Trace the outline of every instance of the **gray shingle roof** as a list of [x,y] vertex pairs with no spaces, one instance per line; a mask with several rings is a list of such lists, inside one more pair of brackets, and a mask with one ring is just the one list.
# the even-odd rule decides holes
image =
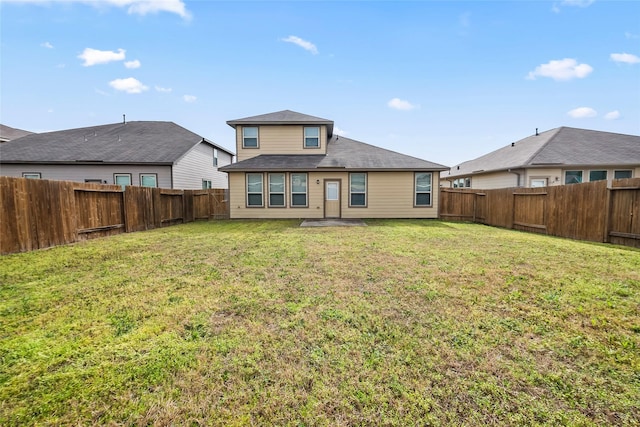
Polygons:
[[234,128],[238,125],[256,125],[265,124],[284,125],[293,124],[297,125],[304,124],[323,124],[327,125],[329,137],[333,134],[333,130],[334,122],[330,120],[317,117],[296,112],[289,110],[284,110],[276,112],[254,116],[233,120],[227,121],[227,124]]
[[493,171],[534,167],[540,167],[556,165],[564,167],[569,166],[595,166],[640,165],[640,136],[564,127],[560,127],[528,137],[502,148],[477,158],[452,167],[447,177],[465,176]]
[[141,163],[154,164],[172,164],[178,160],[196,145],[203,141],[225,152],[233,153],[172,122],[133,121],[126,123],[120,123],[73,129],[29,135],[3,144],[0,149],[0,163],[67,163],[90,162],[133,164]]
[[427,170],[431,171],[446,170],[446,166],[413,157],[343,137],[335,136],[328,142],[326,155],[261,155],[221,168],[222,171],[268,171],[301,170],[310,171],[319,169],[328,170],[332,169],[369,171],[374,170],[384,171],[407,170]]
[[28,135],[33,133],[31,132],[20,129],[14,128],[1,124],[0,125],[0,141],[8,141],[22,137]]

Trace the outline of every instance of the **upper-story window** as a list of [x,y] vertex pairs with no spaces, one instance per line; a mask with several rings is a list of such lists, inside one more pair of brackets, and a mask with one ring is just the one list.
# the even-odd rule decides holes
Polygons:
[[218,166],[218,150],[214,148],[213,153],[214,151],[213,160],[213,166],[216,167]]
[[243,148],[259,148],[258,135],[258,127],[242,127],[243,135]]
[[320,127],[304,127],[304,148],[320,148]]

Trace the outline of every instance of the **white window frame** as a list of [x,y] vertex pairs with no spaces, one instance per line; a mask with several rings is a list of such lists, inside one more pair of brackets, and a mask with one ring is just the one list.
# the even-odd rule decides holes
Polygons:
[[[603,181],[601,180],[607,181],[609,176],[608,171],[609,170],[603,169],[597,169],[599,170],[593,169],[595,170],[589,170],[589,182]],[[599,179],[593,180],[592,177],[592,173],[602,173],[600,172],[604,172],[605,176],[604,179]]]
[[[548,178],[544,177],[531,177],[530,180],[530,188],[538,188],[547,187],[548,185]],[[543,185],[535,185],[533,184],[539,182]]]
[[[414,207],[433,207],[433,172],[414,172]],[[422,175],[427,175],[430,177],[429,188],[427,191],[423,190],[419,191],[418,186],[418,177]],[[418,203],[418,195],[429,194],[429,203],[427,204],[422,203]]]
[[[246,173],[246,206],[249,208],[260,208],[264,207],[264,174],[260,173]],[[251,177],[260,177],[260,191],[251,191],[249,186]],[[260,195],[260,204],[250,204],[250,196],[258,194]]]
[[[117,185],[121,185],[123,191],[128,184],[128,186],[132,185],[132,174],[128,173],[114,173],[114,184]],[[118,178],[122,178],[123,177],[127,177],[129,182],[130,183],[126,184],[118,183]]]
[[22,175],[23,178],[32,179],[40,179],[42,178],[42,174],[39,172],[23,172]]
[[[304,137],[304,142],[303,147],[309,149],[318,149],[321,147],[320,134],[321,136],[320,126],[305,126],[303,131]],[[317,135],[307,135],[307,130],[317,130]],[[315,144],[311,145],[307,142],[310,140],[317,140]]]
[[[584,171],[582,170],[565,170],[563,176],[564,174],[564,184],[567,185],[582,183],[584,183]],[[572,182],[568,183],[567,180],[567,174],[569,173],[579,173],[580,178],[580,182]]]
[[[157,188],[158,186],[158,178],[157,173],[141,173],[139,177],[140,182],[140,186],[152,188]],[[144,180],[144,178],[148,178],[146,177],[153,177],[155,183],[156,184],[152,186],[143,184]]]
[[213,166],[216,167],[218,166],[218,151],[215,147],[213,150]]
[[617,174],[620,172],[624,172],[629,174],[628,178],[632,178],[633,176],[633,170],[629,169],[621,169],[617,170],[614,170],[613,180],[614,179],[626,179],[624,178],[620,178],[616,177],[616,173]]
[[202,189],[211,189],[212,187],[212,180],[202,179]]
[[[274,207],[281,208],[286,207],[286,174],[278,172],[279,173],[268,173],[268,203],[269,207]],[[272,191],[272,177],[276,175],[282,176],[282,191]],[[282,195],[282,204],[273,204],[271,197],[273,195]]]
[[[243,126],[242,129],[242,147],[248,149],[255,149],[259,148],[260,144],[259,143],[259,127],[257,126]],[[248,129],[255,129],[255,136],[252,135],[248,136],[246,134]],[[255,146],[251,145],[247,145],[246,142],[249,139],[255,139]]]
[[[365,172],[355,172],[349,174],[349,207],[366,208],[368,200],[367,194],[368,186],[368,174]],[[364,175],[364,191],[353,191],[353,185],[352,178],[356,175]],[[354,195],[360,195],[360,194],[364,195],[364,204],[353,204],[352,197]]]
[[[290,206],[293,208],[303,208],[308,207],[309,200],[308,199],[308,185],[309,187],[308,178],[308,173],[290,173],[290,187],[291,193]],[[305,192],[299,191],[294,191],[294,181],[296,178],[296,176],[304,176],[305,182]],[[296,204],[294,196],[304,194],[305,198],[305,204]]]

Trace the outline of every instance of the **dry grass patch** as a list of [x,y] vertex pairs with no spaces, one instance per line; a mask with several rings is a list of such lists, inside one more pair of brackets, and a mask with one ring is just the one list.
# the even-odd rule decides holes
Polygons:
[[299,228],[296,221],[229,221],[191,224],[0,258],[0,318],[0,425],[40,424],[211,425],[481,425],[632,425],[640,422],[637,397],[640,393],[640,252],[632,249],[559,239],[475,225],[425,221],[368,221],[369,227]]

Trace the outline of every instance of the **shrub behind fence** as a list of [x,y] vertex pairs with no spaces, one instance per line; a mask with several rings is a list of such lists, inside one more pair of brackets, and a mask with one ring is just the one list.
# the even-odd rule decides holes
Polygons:
[[640,247],[640,177],[629,179],[614,180],[611,187],[607,187],[607,181],[539,188],[514,188],[483,190],[463,189],[440,189],[440,217],[444,219],[471,221],[501,227],[589,241],[606,242],[636,247]]
[[0,250],[2,254],[26,251],[69,243],[90,238],[146,230],[203,219],[219,219],[228,218],[227,189],[192,190],[178,190],[130,186],[123,190],[119,185],[106,185],[65,181],[38,180],[0,176]]

